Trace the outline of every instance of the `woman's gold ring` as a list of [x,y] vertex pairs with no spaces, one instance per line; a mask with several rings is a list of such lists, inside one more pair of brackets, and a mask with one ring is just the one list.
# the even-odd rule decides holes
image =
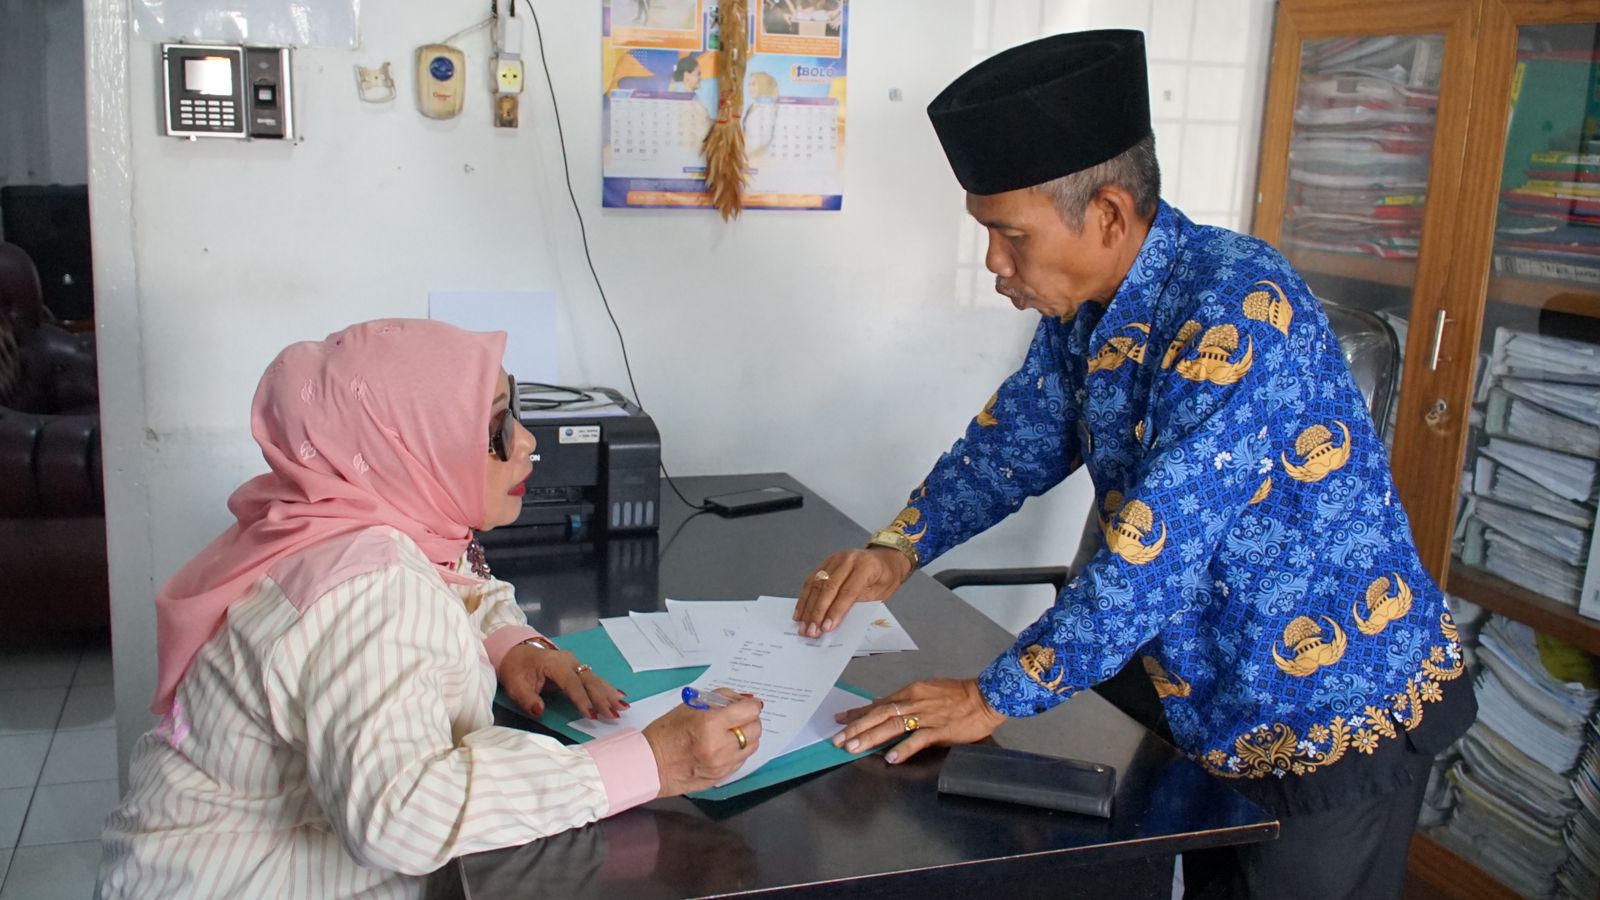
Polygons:
[[575,672],[580,675],[586,672],[592,671],[592,667],[587,664],[579,663],[575,668]]
[[820,570],[814,573],[813,577],[814,581],[823,582],[830,580],[831,576],[826,570]]
[[902,717],[904,731],[908,733],[916,731],[920,726],[917,717],[913,716]]
[[729,729],[737,740],[738,746],[741,751],[747,748],[748,744],[747,739],[741,728],[737,726]]

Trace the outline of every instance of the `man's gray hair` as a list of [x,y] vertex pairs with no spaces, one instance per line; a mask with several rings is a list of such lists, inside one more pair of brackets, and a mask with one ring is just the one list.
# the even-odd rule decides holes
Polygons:
[[1117,156],[1095,166],[1037,185],[1031,189],[1049,197],[1063,221],[1075,231],[1082,229],[1087,206],[1101,188],[1112,185],[1120,186],[1132,195],[1137,213],[1146,218],[1153,216],[1160,196],[1160,173],[1155,151],[1154,135],[1150,134]]

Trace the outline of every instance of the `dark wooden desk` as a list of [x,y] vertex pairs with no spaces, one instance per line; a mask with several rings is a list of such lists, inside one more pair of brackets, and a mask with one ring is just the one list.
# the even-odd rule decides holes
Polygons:
[[[1008,722],[993,738],[1004,746],[1108,763],[1120,773],[1113,817],[1108,820],[938,795],[935,785],[945,750],[927,751],[902,766],[889,766],[876,756],[724,802],[658,801],[593,825],[517,848],[468,856],[459,861],[466,897],[619,897],[631,900],[732,895],[862,897],[915,896],[988,888],[1006,897],[1169,897],[1173,856],[1185,850],[1271,839],[1278,829],[1273,819],[1095,695],[1085,691],[1047,715]],[[828,552],[865,543],[867,531],[787,475],[680,478],[679,485],[690,498],[780,483],[806,494],[803,508],[731,520],[691,513],[666,489],[660,536],[594,545],[523,547],[511,543],[488,548],[495,575],[514,583],[531,623],[553,636],[592,627],[600,617],[662,608],[661,599],[749,599],[760,594],[794,596],[803,579]],[[921,650],[854,660],[844,678],[880,694],[925,676],[972,676],[1012,642],[1012,637],[924,573],[917,573],[895,596],[892,607]],[[529,726],[516,715],[502,712],[502,724]]]

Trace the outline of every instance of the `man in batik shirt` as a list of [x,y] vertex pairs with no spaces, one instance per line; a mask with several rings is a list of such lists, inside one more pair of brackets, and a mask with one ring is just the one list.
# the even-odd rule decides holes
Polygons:
[[833,554],[806,581],[795,614],[813,634],[834,626],[853,601],[888,598],[914,569],[996,523],[1083,464],[1092,476],[1103,541],[1094,558],[1011,648],[974,679],[919,682],[852,713],[836,741],[859,750],[905,736],[886,758],[900,763],[927,746],[982,740],[1008,717],[1040,714],[1122,670],[1136,655],[1160,696],[1173,741],[1202,765],[1283,818],[1278,842],[1185,855],[1186,883],[1193,896],[1396,896],[1431,757],[1464,731],[1476,711],[1454,625],[1414,545],[1379,436],[1316,299],[1279,252],[1254,238],[1193,223],[1159,198],[1141,33],[1118,31],[1060,35],[1004,52],[961,76],[928,109],[973,215],[989,232],[987,264],[1014,305],[1043,314],[1026,357],[909,498],[906,509],[864,549]]

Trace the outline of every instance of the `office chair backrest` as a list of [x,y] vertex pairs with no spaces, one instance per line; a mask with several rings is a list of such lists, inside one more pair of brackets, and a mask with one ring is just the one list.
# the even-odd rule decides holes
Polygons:
[[1324,300],[1322,305],[1354,378],[1366,401],[1380,437],[1387,436],[1390,412],[1399,372],[1400,350],[1396,334],[1384,319],[1369,311]]

